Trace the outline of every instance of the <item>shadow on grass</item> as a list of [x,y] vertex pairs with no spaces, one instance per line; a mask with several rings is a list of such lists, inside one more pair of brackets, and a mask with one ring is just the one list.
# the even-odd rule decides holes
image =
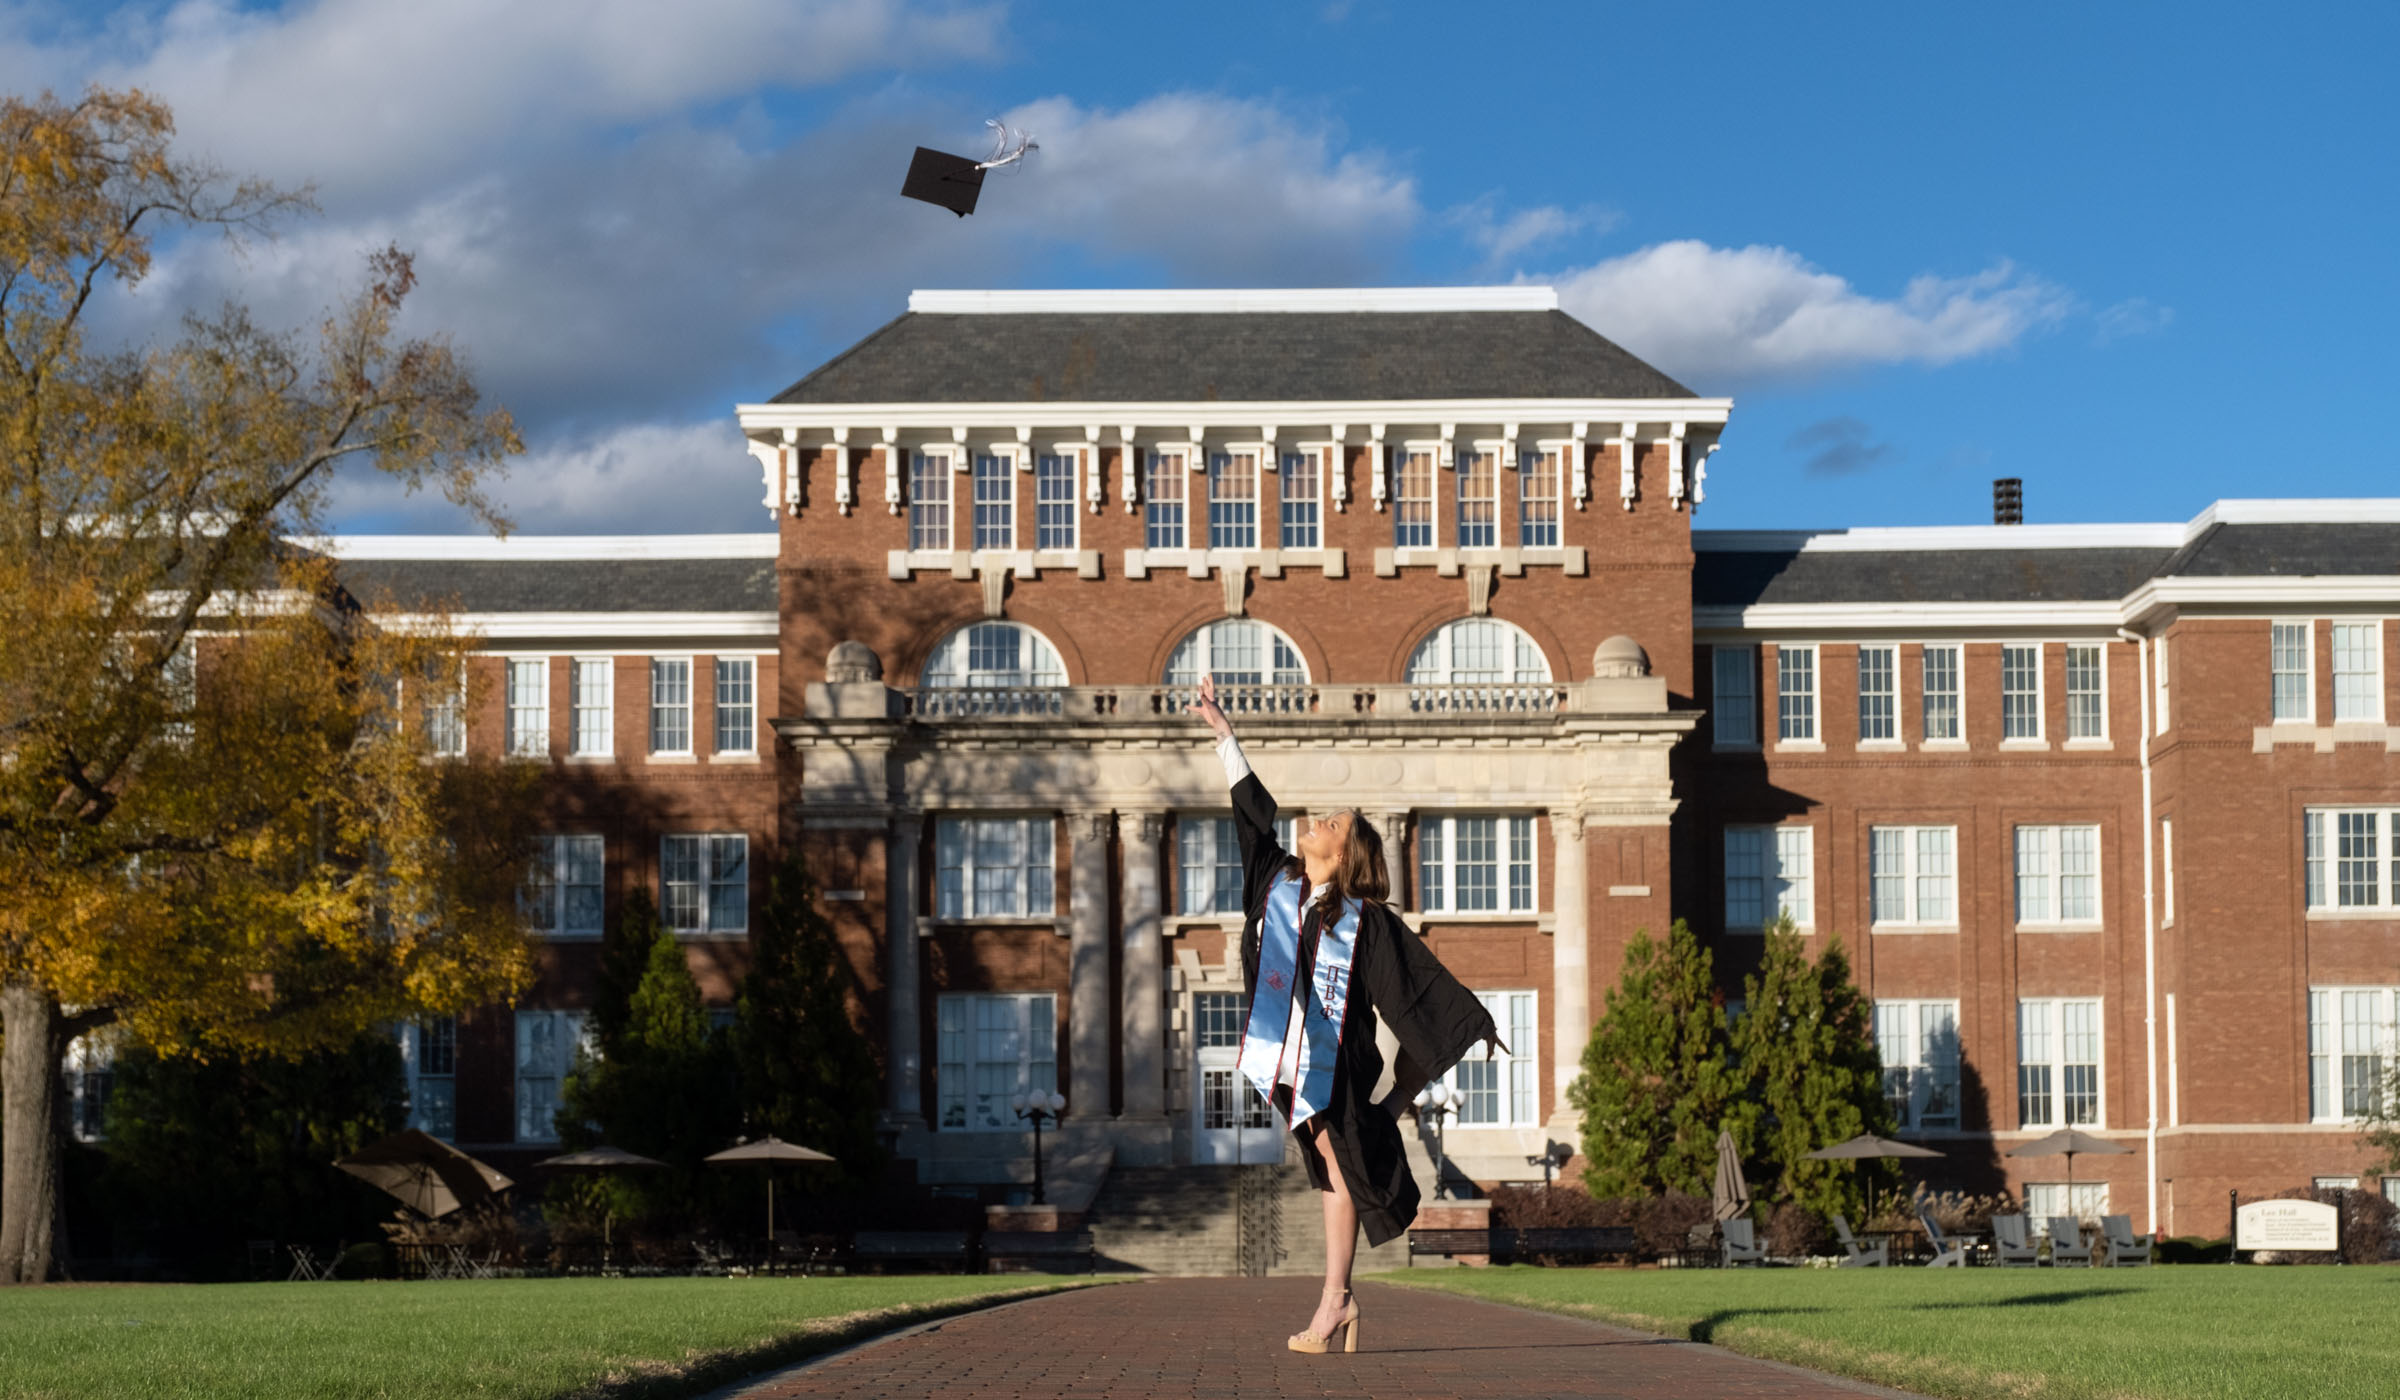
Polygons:
[[2035,1306],[2039,1307],[2062,1306],[2108,1297],[2135,1295],[2141,1290],[2120,1288],[2096,1288],[2085,1291],[2040,1293],[1974,1302],[1962,1301],[1929,1302],[1911,1305],[1911,1311],[1979,1311],[1995,1308]]
[[1689,1341],[1707,1344],[1712,1342],[1717,1330],[1726,1323],[1743,1318],[1759,1318],[1782,1315],[1799,1315],[1825,1313],[1830,1309],[1808,1307],[1804,1308],[1763,1308],[1725,1309],[1696,1320],[1684,1333]]

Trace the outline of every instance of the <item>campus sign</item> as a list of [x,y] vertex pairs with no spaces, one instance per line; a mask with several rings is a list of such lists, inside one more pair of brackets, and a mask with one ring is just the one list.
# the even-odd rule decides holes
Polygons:
[[2303,1200],[2269,1200],[2240,1206],[2236,1214],[2236,1250],[2331,1251],[2338,1249],[2339,1214],[2334,1206]]

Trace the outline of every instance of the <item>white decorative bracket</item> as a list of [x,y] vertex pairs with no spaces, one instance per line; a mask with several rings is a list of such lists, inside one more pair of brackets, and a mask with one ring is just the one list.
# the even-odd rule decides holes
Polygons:
[[1468,609],[1471,616],[1485,616],[1489,614],[1495,571],[1494,566],[1489,564],[1473,564],[1465,567],[1468,596]]
[[1331,499],[1337,513],[1345,512],[1348,499],[1346,449],[1347,424],[1331,424],[1330,429],[1331,445],[1326,459],[1327,479]]
[[1704,490],[1709,458],[1719,449],[1720,443],[1711,440],[1701,451],[1698,459],[1693,465],[1693,474],[1691,500],[1695,510],[1704,500]]
[[1518,424],[1505,422],[1502,426],[1501,466],[1502,470],[1516,470],[1520,466],[1517,456],[1516,441],[1518,434]]
[[833,449],[835,460],[835,499],[838,512],[844,515],[850,514],[853,503],[853,496],[850,453],[848,447],[849,427],[841,426],[833,429]]
[[1638,424],[1629,422],[1621,425],[1621,435],[1618,440],[1621,458],[1620,473],[1620,493],[1625,510],[1631,511],[1638,492]]
[[1452,423],[1442,423],[1441,428],[1440,440],[1437,452],[1437,466],[1443,470],[1453,470],[1455,466],[1453,439],[1457,426]]
[[780,516],[779,486],[782,474],[783,450],[779,443],[745,439],[746,448],[760,464],[763,488],[762,505],[773,519]]
[[1205,473],[1208,469],[1208,463],[1203,443],[1204,429],[1202,425],[1191,425],[1189,434],[1190,438],[1187,466],[1192,472]]
[[902,485],[904,478],[902,456],[896,441],[899,434],[897,426],[887,426],[882,429],[877,449],[883,457],[884,471],[884,498],[889,514],[900,515],[902,508]]
[[1228,617],[1243,616],[1248,570],[1247,566],[1240,564],[1220,565],[1219,572],[1223,590],[1224,615]]
[[1685,463],[1685,447],[1687,424],[1681,421],[1672,422],[1667,440],[1670,509],[1681,510],[1686,490]]
[[784,506],[796,516],[800,507],[802,469],[800,463],[800,452],[797,444],[798,432],[797,427],[787,427],[782,430],[784,472]]
[[1099,439],[1101,432],[1101,425],[1091,424],[1085,426],[1085,440],[1082,448],[1085,488],[1088,513],[1098,515],[1102,506],[1103,492]]
[[1570,469],[1572,497],[1577,511],[1585,509],[1589,491],[1589,480],[1586,441],[1590,425],[1586,422],[1576,422],[1572,424]]
[[1387,479],[1392,467],[1386,458],[1384,441],[1386,425],[1381,423],[1370,425],[1372,449],[1370,475],[1370,481],[1373,509],[1379,513],[1383,510],[1387,496]]
[[1136,443],[1138,428],[1134,425],[1124,425],[1119,428],[1122,443],[1120,485],[1125,511],[1130,514],[1137,511],[1139,499],[1137,461],[1140,453]]

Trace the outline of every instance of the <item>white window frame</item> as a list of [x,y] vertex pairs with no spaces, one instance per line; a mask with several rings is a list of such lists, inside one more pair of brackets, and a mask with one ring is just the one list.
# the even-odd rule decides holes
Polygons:
[[[416,709],[428,752],[435,757],[453,758],[464,757],[467,751],[467,677],[464,656],[447,659],[455,678],[446,682],[437,675],[430,675],[417,682],[426,693],[424,702]],[[436,667],[444,664],[437,658]]]
[[955,485],[959,452],[954,446],[926,444],[909,449],[908,469],[907,544],[912,563],[926,564],[945,560],[956,550],[959,540]]
[[[1920,650],[1920,732],[1922,745],[1927,748],[1963,748],[1967,746],[1967,700],[1964,682],[1964,644],[1955,642],[1922,643]],[[1938,711],[1936,696],[1947,699],[1953,733],[1946,736],[1935,736],[1933,728]],[[1933,685],[1933,659],[1938,652],[1947,656],[1949,688],[1937,691]]]
[[559,1141],[554,1118],[562,1104],[563,1086],[579,1051],[590,1052],[588,1013],[578,1010],[520,1009],[515,1012],[513,1070],[515,1110],[514,1141],[525,1144],[550,1144]]
[[[936,1130],[943,1132],[1026,1132],[1030,1125],[1016,1117],[1009,1101],[1015,1093],[1057,1092],[1057,992],[1015,992],[1011,993],[943,993],[936,998]],[[984,1054],[986,1034],[1010,1037],[1017,1048],[1014,1057]],[[994,1082],[978,1084],[986,1067],[997,1072]],[[1035,1053],[1046,1046],[1047,1056]]]
[[[1056,852],[1055,818],[1047,814],[947,815],[936,818],[935,918],[952,922],[1055,921]],[[1022,859],[1007,865],[978,863],[984,840],[1000,826],[1018,827],[1014,840]],[[1005,892],[996,879],[1007,871]],[[987,874],[996,877],[992,883],[978,878]],[[996,907],[984,907],[987,894]]]
[[[2067,747],[2107,747],[2110,743],[2109,704],[2109,659],[2107,643],[2099,641],[2080,642],[2071,641],[2064,644],[2063,652]],[[2097,686],[2089,691],[2079,691],[2075,684],[2077,654],[2083,650],[2094,654],[2092,672]],[[2087,693],[2092,697],[2093,732],[2078,733],[2077,700]]]
[[[1754,751],[1760,748],[1759,666],[1758,649],[1755,645],[1712,645],[1712,678],[1711,703],[1712,749],[1735,751]],[[1728,676],[1740,679],[1739,692],[1728,692]],[[1742,707],[1737,711],[1727,705],[1728,698],[1738,699]],[[1729,713],[1739,715],[1741,724],[1728,724]]]
[[[1522,1129],[1541,1125],[1539,1057],[1540,1036],[1538,993],[1532,989],[1474,990],[1473,994],[1489,1010],[1507,1048],[1503,1053],[1481,1043],[1461,1059],[1441,1080],[1462,1097],[1450,1126],[1453,1131],[1472,1132],[1485,1129]],[[1488,1093],[1497,1112],[1489,1119],[1470,1118],[1470,1092],[1478,1102]],[[1494,1084],[1488,1090],[1478,1085],[1471,1091],[1465,1080],[1483,1078],[1487,1064]]]
[[104,1028],[74,1036],[62,1052],[60,1065],[64,1081],[60,1086],[65,1102],[60,1106],[72,1136],[81,1143],[106,1142],[106,1112],[114,1089],[116,1037]]
[[[456,1137],[457,1019],[453,1015],[400,1023],[396,1035],[402,1057],[408,1109],[405,1127],[448,1141]],[[439,1049],[444,1069],[430,1067]],[[428,1047],[427,1036],[437,1031],[438,1046]],[[437,1087],[442,1088],[438,1104],[428,1101],[435,1097],[429,1091]]]
[[[1896,644],[1868,643],[1857,648],[1857,695],[1858,743],[1861,748],[1903,748],[1903,717],[1898,678],[1900,649]],[[1869,733],[1869,699],[1879,699],[1889,705],[1884,717],[1886,733],[1876,734]],[[1868,690],[1870,655],[1880,655],[1883,659],[1884,688],[1879,692]]]
[[[1885,1096],[1902,1130],[1956,1130],[1962,1127],[1961,1064],[1964,1058],[1958,1027],[1960,1003],[1954,999],[1877,999],[1872,1008],[1874,1032],[1883,1067]],[[1929,1112],[1943,1101],[1946,1090],[1947,1113]],[[1948,1041],[1946,1061],[1940,1041],[1946,1029]]]
[[[1081,545],[1080,522],[1083,509],[1080,487],[1087,469],[1084,444],[1059,443],[1033,457],[1035,505],[1032,546],[1037,556],[1055,558],[1079,552]],[[1044,494],[1058,484],[1049,464],[1064,462],[1066,495],[1063,501],[1050,498]],[[1057,518],[1054,512],[1064,510],[1064,543],[1057,541]]]
[[[2389,917],[2400,912],[2400,806],[2305,807],[2303,815],[2304,903],[2309,917]],[[2375,848],[2366,856],[2344,855],[2344,824],[2351,819],[2365,819],[2368,825],[2362,834]],[[2354,902],[2345,896],[2357,883],[2343,880],[2345,863],[2364,863],[2368,877],[2367,888],[2372,898]]]
[[[2012,835],[2012,899],[2015,923],[2019,928],[2096,929],[2104,922],[2103,860],[2099,825],[2091,823],[2028,823],[2015,826]],[[2088,834],[2090,843],[2090,871],[2072,876],[2067,872],[2069,833]],[[2091,915],[2071,917],[2065,912],[2070,879],[2089,879]]]
[[[1499,812],[1421,814],[1416,822],[1418,911],[1447,918],[1522,918],[1539,913],[1539,863],[1534,817],[1526,814]],[[1461,822],[1493,822],[1493,908],[1464,910],[1458,906],[1458,833]]]
[[[1789,913],[1797,929],[1813,929],[1813,825],[1729,825],[1723,830],[1724,931],[1729,934],[1761,935],[1768,924]],[[1756,883],[1755,891],[1737,887],[1737,881]]]
[[[550,656],[518,656],[504,658],[503,695],[505,755],[512,758],[545,758],[549,754]],[[518,683],[520,675],[539,677],[538,691],[531,687],[520,690]]]
[[[2331,646],[2333,694],[2333,724],[2383,724],[2385,716],[2383,623],[2379,620],[2335,619],[2331,624]],[[2365,632],[2368,640],[2365,655],[2369,665],[2365,670],[2343,668],[2343,634],[2347,632]],[[2356,689],[2363,690],[2363,708],[2354,708],[2346,713],[2343,701],[2345,680],[2362,680]]]
[[[1277,549],[1296,553],[1315,552],[1324,549],[1327,448],[1309,447],[1279,454],[1278,465]],[[1305,483],[1304,489],[1294,490],[1294,482]]]
[[[1002,619],[980,621],[961,626],[943,637],[929,654],[921,675],[921,685],[930,688],[989,688],[1012,689],[1063,686],[1068,682],[1058,651],[1039,630],[1025,623]],[[1017,635],[1020,662],[1030,654],[1032,664],[1009,670],[980,669],[976,662],[976,637],[987,629],[1004,629]]]
[[[2044,997],[2018,999],[2017,1100],[2018,1126],[2023,1129],[2076,1127],[2105,1131],[2108,1120],[2104,1005],[2101,997]],[[2072,1068],[2090,1071],[2090,1118],[2079,1118],[2068,1115],[2068,1073]],[[2027,1071],[2040,1070],[2047,1072],[2046,1117],[2026,1116]],[[2089,1060],[2070,1055],[2070,1037],[2088,1038]],[[2069,1013],[2090,1018],[2087,1030],[2069,1031]]]
[[[1254,553],[1264,544],[1264,479],[1271,450],[1260,444],[1227,444],[1208,451],[1202,486],[1207,507],[1207,537],[1204,547],[1213,552]],[[1246,474],[1249,495],[1246,500],[1238,495],[1219,496],[1220,486],[1228,483],[1237,490]],[[1242,508],[1247,506],[1247,522],[1241,519]],[[1227,513],[1221,528],[1220,507]]]
[[[1271,624],[1252,618],[1218,618],[1194,628],[1171,650],[1162,684],[1170,686],[1197,686],[1203,676],[1215,676],[1219,686],[1305,686],[1313,683],[1304,654],[1286,633]],[[1217,664],[1217,640],[1233,629],[1257,628],[1260,665],[1256,671],[1233,671]],[[1260,680],[1241,679],[1254,673]]]
[[[2389,1077],[2395,1058],[2400,1056],[2400,987],[2345,985],[2310,986],[2306,1005],[2310,1121],[2320,1123],[2357,1123],[2365,1116],[2349,1112],[2352,1078],[2349,1061],[2365,1060],[2358,1077],[2366,1083],[2371,1103],[2390,1088]],[[2363,1007],[2368,1011],[2363,1023],[2348,1014],[2353,1007]]]
[[[2311,725],[2315,724],[2314,619],[2275,619],[2270,621],[2270,717],[2272,723]],[[2281,713],[2277,682],[2283,677],[2296,674],[2280,664],[2284,658],[2281,634],[2287,629],[2297,629],[2299,636],[2299,706],[2296,714]]]
[[[1518,625],[1491,616],[1454,619],[1435,628],[1413,649],[1404,672],[1405,684],[1435,686],[1482,685],[1538,685],[1551,683],[1552,674],[1547,655],[1537,640]],[[1455,661],[1459,639],[1477,633],[1499,636],[1507,647],[1505,674],[1492,675],[1476,669],[1463,676]]]
[[[1821,749],[1820,700],[1822,685],[1819,650],[1816,644],[1778,644],[1777,649],[1776,696],[1778,708],[1778,748]],[[1790,688],[1788,683],[1798,671],[1805,671],[1806,689]]]
[[[719,756],[755,757],[759,750],[758,738],[760,714],[758,658],[754,655],[719,655],[712,658],[712,753]],[[728,700],[728,668],[736,675],[747,672],[748,701]],[[749,711],[749,721],[745,726],[735,719],[731,736],[739,743],[729,743],[728,715],[745,708]]]
[[[1475,443],[1456,451],[1454,457],[1455,484],[1452,505],[1453,539],[1460,550],[1496,550],[1503,544],[1500,482],[1502,474],[1501,443]],[[1488,508],[1489,520],[1480,524],[1481,541],[1470,542],[1467,511],[1470,504]],[[1469,464],[1483,462],[1482,470],[1487,474],[1487,486],[1480,498],[1471,498],[1468,493],[1471,471],[1480,470]]]
[[[1014,552],[1017,548],[1017,481],[1022,453],[1016,444],[987,444],[983,451],[969,454],[970,516],[969,547],[973,553]],[[983,499],[987,480],[997,480],[1005,489],[1005,501]],[[988,528],[984,520],[987,507],[995,512],[995,523]]]
[[[2054,1217],[2072,1216],[2082,1222],[2096,1222],[2109,1211],[2108,1183],[2087,1181],[2063,1182],[2027,1182],[2024,1188],[2024,1200],[2031,1231],[2036,1239],[2049,1238],[2049,1220]],[[2073,1246],[2080,1249],[2083,1243],[2078,1239]]]
[[1191,443],[1154,444],[1144,451],[1142,476],[1143,542],[1144,550],[1177,553],[1192,548],[1189,496],[1192,448]]
[[[650,658],[650,707],[648,728],[650,752],[653,757],[692,757],[696,751],[694,745],[696,712],[694,681],[696,657],[685,656],[654,656]],[[671,668],[680,666],[681,670],[683,698],[680,704],[661,702],[662,668],[669,668],[662,674],[671,674]],[[678,713],[682,714],[682,747],[664,747],[660,746],[662,716]]]
[[[1441,532],[1439,442],[1407,442],[1391,446],[1388,472],[1390,509],[1392,513],[1392,542],[1396,560],[1427,555],[1441,547],[1443,536]],[[1413,461],[1423,459],[1423,496],[1404,495],[1403,486],[1410,483]],[[1422,538],[1416,536],[1421,526]]]
[[[603,932],[606,889],[605,839],[599,834],[570,832],[539,835],[527,883],[520,897],[520,915],[528,932],[553,940],[597,939]],[[579,921],[570,915],[570,890],[589,887],[593,892],[589,916]],[[589,881],[568,879],[577,871],[577,861],[590,861],[582,872],[591,875]]]
[[[746,934],[748,927],[752,865],[747,833],[710,831],[664,834],[660,839],[658,910],[669,931],[681,937],[704,937]],[[739,853],[740,878],[724,879],[719,876],[720,855],[728,850]],[[697,879],[673,879],[679,866],[696,859]],[[677,886],[692,887],[691,918],[685,918],[687,907],[676,891]]]
[[1242,857],[1233,815],[1218,812],[1180,812],[1176,814],[1177,845],[1175,911],[1181,917],[1207,917],[1243,914],[1244,896]]
[[[1956,825],[1890,825],[1871,825],[1868,841],[1870,932],[1957,931],[1960,909],[1958,831]],[[1900,917],[1886,919],[1875,883],[1884,877],[1901,880],[1902,904],[1898,906]],[[1924,838],[1934,833],[1946,834],[1948,871],[1944,874],[1928,874],[1923,867],[1930,864]],[[1947,917],[1926,918],[1925,881],[1947,880]],[[1885,833],[1898,833],[1897,845],[1902,867],[1889,873],[1881,868]]]
[[[1564,535],[1565,471],[1566,451],[1557,445],[1538,446],[1534,449],[1520,451],[1517,464],[1519,478],[1518,493],[1517,547],[1525,550],[1562,548]],[[1547,506],[1547,539],[1536,539],[1532,508],[1538,504]],[[1533,489],[1538,485],[1547,485],[1547,495]]]
[[[2040,642],[2014,641],[2000,643],[2000,674],[1999,711],[2001,726],[2001,743],[2003,747],[2046,747],[2046,644]],[[2029,695],[2010,689],[2010,660],[2011,652],[2032,652],[2031,676],[2033,684]],[[2011,700],[2029,697],[2031,733],[2011,733]]]
[[574,758],[597,759],[614,757],[614,657],[583,655],[569,658],[570,699],[569,752]]

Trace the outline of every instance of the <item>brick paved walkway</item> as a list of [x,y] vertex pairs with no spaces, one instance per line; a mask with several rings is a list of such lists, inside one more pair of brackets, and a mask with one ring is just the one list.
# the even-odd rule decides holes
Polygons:
[[1284,1396],[1695,1397],[1742,1397],[1746,1400],[1852,1400],[1895,1392],[1627,1330],[1418,1290],[1361,1283],[1362,1349],[1357,1355],[1303,1356],[1284,1349],[1283,1338],[1306,1322],[1319,1285],[1308,1279],[1178,1279],[1154,1279],[1065,1293],[961,1316],[731,1388],[742,1399],[902,1396],[936,1400],[1008,1400],[1012,1397],[1176,1397],[1180,1400],[1260,1400]]

